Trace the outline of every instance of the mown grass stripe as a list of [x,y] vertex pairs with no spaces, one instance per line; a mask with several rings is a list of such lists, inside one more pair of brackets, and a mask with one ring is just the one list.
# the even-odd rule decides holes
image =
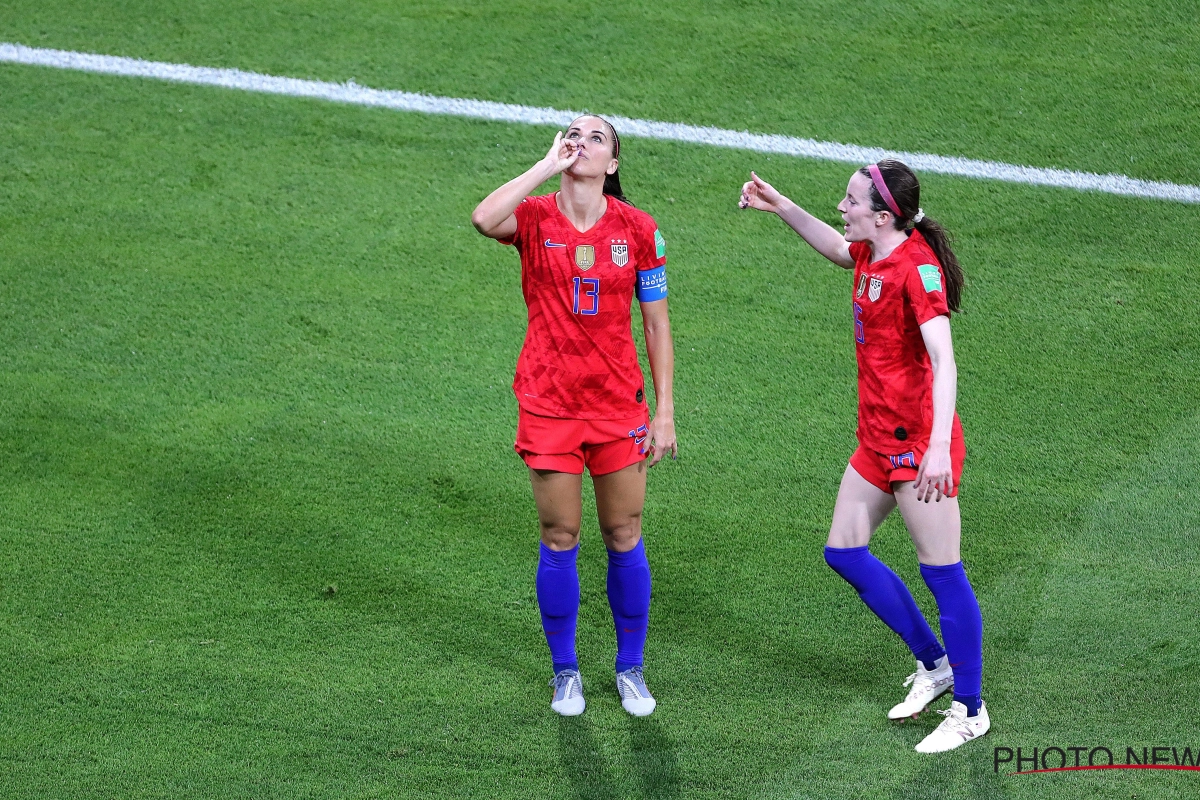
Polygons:
[[[579,112],[460,98],[443,97],[362,87],[351,81],[343,84],[266,75],[239,70],[147,61],[139,59],[38,48],[11,43],[0,43],[0,62],[6,62],[221,87],[254,92],[323,99],[329,101],[407,111],[528,124],[562,125],[577,117]],[[1200,186],[1137,179],[1118,174],[1103,174],[1027,166],[820,141],[811,139],[614,116],[608,117],[625,135],[858,164],[874,162],[886,157],[898,157],[917,170],[975,178],[1189,203],[1200,203]]]

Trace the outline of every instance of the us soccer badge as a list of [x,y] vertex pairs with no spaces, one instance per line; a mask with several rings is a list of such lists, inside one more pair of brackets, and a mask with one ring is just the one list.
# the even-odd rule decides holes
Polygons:
[[883,283],[883,278],[880,276],[876,276],[872,275],[870,279],[870,283],[868,293],[869,300],[873,302],[877,301],[880,296]]
[[860,278],[855,294],[855,299],[861,299],[866,289],[868,278],[867,274],[863,273]]
[[575,250],[575,263],[580,269],[585,271],[594,265],[595,261],[595,251],[593,245],[578,245]]
[[626,266],[629,260],[628,249],[628,243],[624,240],[612,240],[610,248],[611,250],[611,260],[618,268]]

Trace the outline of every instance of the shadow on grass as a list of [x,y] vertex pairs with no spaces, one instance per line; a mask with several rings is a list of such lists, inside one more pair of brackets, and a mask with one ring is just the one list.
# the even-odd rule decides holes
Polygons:
[[600,751],[589,722],[579,717],[558,720],[559,754],[563,773],[570,783],[576,797],[582,800],[609,800],[623,795],[618,790],[608,772],[604,756]]
[[679,796],[678,762],[674,743],[656,718],[629,719],[630,745],[630,772],[637,776],[640,786],[640,796],[648,798],[674,798]]
[[888,795],[893,800],[929,800],[933,798],[963,798],[967,800],[990,800],[1012,796],[992,768],[993,737],[987,736],[978,741],[969,743],[953,755],[919,756],[924,762],[907,780]]
[[637,782],[636,790],[613,776],[599,747],[590,722],[578,717],[558,720],[559,752],[563,773],[571,785],[575,796],[584,800],[609,800],[620,797],[633,796],[641,798],[665,799],[679,797],[678,763],[674,743],[656,719],[629,719],[628,724],[630,746],[626,757],[628,767],[624,774]]

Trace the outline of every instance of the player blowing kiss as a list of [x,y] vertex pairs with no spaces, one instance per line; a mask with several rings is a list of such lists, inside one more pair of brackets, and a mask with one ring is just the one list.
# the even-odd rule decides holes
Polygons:
[[[952,689],[953,699],[944,721],[915,747],[921,753],[951,750],[987,732],[991,722],[981,697],[982,621],[979,606],[960,559],[961,520],[957,496],[965,451],[961,423],[955,410],[957,375],[948,316],[958,310],[964,276],[943,228],[919,208],[920,188],[916,175],[900,161],[887,160],[856,170],[838,207],[846,226],[844,235],[808,213],[754,174],[743,187],[739,206],[775,213],[821,255],[854,273],[852,306],[858,368],[858,445],[842,477],[825,554],[826,562],[854,588],[866,605],[908,645],[917,660],[916,670],[903,684],[912,687],[904,701],[888,711],[889,719],[917,718],[935,698]],[[945,648],[937,639],[902,580],[867,549],[873,533],[897,505],[915,546],[922,576],[936,600]]]
[[[583,713],[585,704],[575,645],[580,588],[577,566],[582,508],[582,473],[586,466],[593,479],[600,530],[608,553],[607,591],[616,629],[616,686],[626,712],[645,717],[657,707],[642,674],[651,592],[651,575],[640,532],[648,469],[668,453],[677,456],[672,390],[674,359],[667,307],[665,243],[652,217],[631,205],[622,192],[618,171],[620,143],[613,126],[598,116],[582,116],[557,135],[547,155],[527,171],[494,191],[475,208],[471,222],[481,234],[517,248],[521,261],[523,294],[528,308],[528,326],[513,385],[519,408],[515,448],[528,467],[542,535],[535,590],[554,668],[552,710],[569,717]],[[649,419],[643,377],[631,331],[631,306],[635,293],[640,305],[656,403],[654,419]],[[561,173],[561,191],[541,196],[530,196],[544,182]]]

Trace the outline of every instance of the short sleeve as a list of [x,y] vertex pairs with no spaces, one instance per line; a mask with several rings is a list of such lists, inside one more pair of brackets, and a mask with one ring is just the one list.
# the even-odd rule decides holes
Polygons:
[[856,241],[849,244],[849,252],[856,265],[866,257],[869,257],[870,251],[870,245],[864,241]]
[[644,271],[666,266],[666,242],[652,217],[644,216],[638,223],[636,227],[639,235],[635,244],[637,250],[634,254],[637,271]]
[[640,302],[653,302],[667,297],[666,258],[666,245],[665,240],[653,219],[647,216],[642,224],[638,245],[640,250],[636,262],[638,276],[637,297]]
[[527,239],[530,232],[537,222],[535,204],[531,202],[532,197],[525,197],[514,211],[517,221],[517,232],[511,237],[496,240],[505,245],[514,245],[521,250],[521,243]]
[[905,284],[907,294],[918,324],[921,325],[937,316],[949,316],[950,312],[945,292],[945,279],[940,266],[934,263],[911,264],[906,267]]

